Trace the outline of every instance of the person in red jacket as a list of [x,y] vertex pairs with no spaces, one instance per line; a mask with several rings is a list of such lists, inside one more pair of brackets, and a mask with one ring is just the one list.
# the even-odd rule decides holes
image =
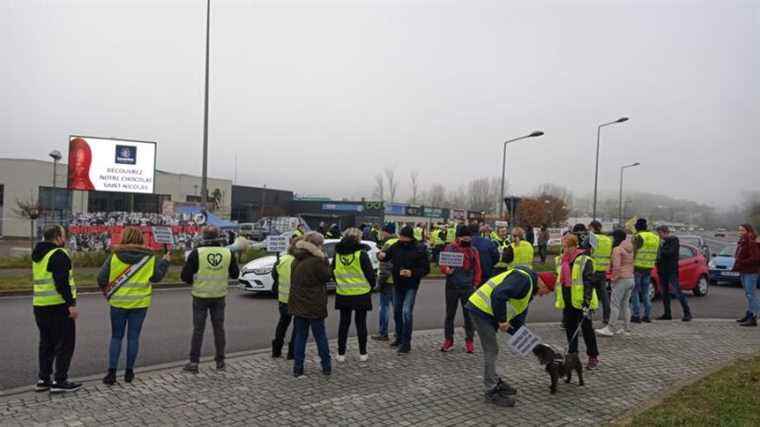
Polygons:
[[748,309],[744,317],[737,320],[741,326],[757,327],[757,316],[760,315],[760,302],[756,294],[756,290],[760,269],[760,244],[756,242],[757,236],[755,230],[750,224],[744,224],[739,227],[740,238],[735,255],[735,262],[732,271],[740,273],[740,278],[748,303]]
[[473,341],[474,335],[474,325],[472,321],[470,312],[464,309],[470,296],[481,283],[482,273],[478,250],[471,246],[472,240],[470,228],[466,226],[459,226],[457,229],[455,242],[445,247],[444,252],[456,252],[464,254],[463,266],[459,267],[440,266],[441,272],[446,275],[445,295],[446,309],[446,315],[444,328],[445,338],[440,351],[447,352],[453,348],[454,322],[457,310],[461,302],[466,337],[465,346],[467,353],[474,353],[474,347]]

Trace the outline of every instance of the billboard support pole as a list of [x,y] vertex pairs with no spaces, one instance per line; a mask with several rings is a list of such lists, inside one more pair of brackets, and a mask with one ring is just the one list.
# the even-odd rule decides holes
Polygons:
[[206,42],[205,61],[205,81],[204,104],[203,144],[202,174],[201,193],[203,210],[208,210],[208,197],[207,174],[208,152],[208,112],[209,104],[208,100],[209,86],[209,49],[210,27],[210,0],[207,0]]

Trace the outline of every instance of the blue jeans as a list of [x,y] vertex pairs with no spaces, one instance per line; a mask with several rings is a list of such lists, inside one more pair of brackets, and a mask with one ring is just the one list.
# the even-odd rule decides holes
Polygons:
[[651,272],[649,271],[644,272],[636,271],[634,273],[634,287],[631,300],[632,316],[635,317],[639,317],[640,313],[640,306],[643,301],[644,307],[644,318],[650,318],[651,314],[652,304],[648,297],[649,289],[651,282]]
[[305,358],[305,349],[310,327],[314,336],[323,369],[331,369],[331,357],[325,327],[325,323],[324,319],[310,319],[294,316],[294,370],[303,370]]
[[382,291],[379,294],[379,329],[378,334],[381,336],[388,336],[389,322],[390,312],[389,307],[391,307],[393,303],[394,296],[392,287],[388,292]]
[[760,314],[760,302],[756,294],[756,290],[759,275],[755,273],[746,274],[741,272],[740,278],[748,303],[748,311],[756,316]]
[[147,308],[126,309],[111,307],[110,315],[111,319],[112,333],[109,349],[109,369],[117,369],[123,340],[126,329],[127,337],[127,351],[126,369],[133,369],[135,364],[139,349],[139,339],[143,323],[147,313]]
[[411,342],[411,338],[413,327],[413,310],[417,292],[417,288],[408,288],[397,286],[394,289],[394,318],[396,333],[396,337],[400,344],[404,346],[409,346]]

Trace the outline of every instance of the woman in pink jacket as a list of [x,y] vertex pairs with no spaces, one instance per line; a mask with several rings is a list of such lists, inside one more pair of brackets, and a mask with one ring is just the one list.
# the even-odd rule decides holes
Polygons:
[[[616,334],[628,335],[630,331],[630,324],[631,312],[629,303],[634,284],[633,274],[634,270],[634,252],[632,243],[626,239],[626,234],[624,230],[617,229],[613,233],[613,248],[611,260],[611,270],[612,294],[610,299],[611,311],[610,317],[608,325],[601,329],[596,330],[596,333],[601,336],[610,337]],[[616,331],[615,325],[621,312],[622,312],[625,326]]]

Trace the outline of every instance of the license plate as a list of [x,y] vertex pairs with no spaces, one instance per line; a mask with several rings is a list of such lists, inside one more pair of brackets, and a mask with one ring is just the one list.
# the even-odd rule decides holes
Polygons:
[[721,275],[724,276],[733,277],[737,277],[741,274],[737,272],[722,272]]

